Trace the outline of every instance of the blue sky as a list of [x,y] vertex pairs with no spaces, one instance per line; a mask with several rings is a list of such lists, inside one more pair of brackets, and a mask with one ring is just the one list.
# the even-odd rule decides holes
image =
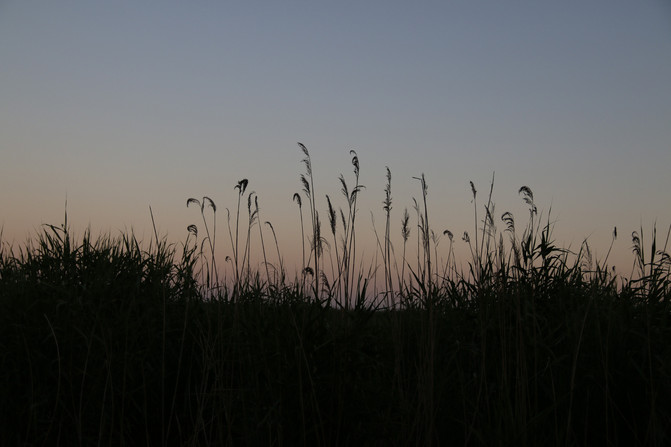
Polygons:
[[[326,215],[325,193],[340,200],[338,174],[352,178],[349,149],[359,152],[362,184],[360,232],[374,242],[370,212],[381,230],[386,165],[392,170],[393,225],[397,234],[403,209],[419,196],[418,174],[426,174],[432,223],[437,233],[449,228],[455,235],[474,230],[469,180],[475,183],[481,205],[495,171],[494,198],[497,216],[510,209],[521,223],[527,215],[517,189],[526,184],[534,191],[539,209],[552,212],[558,243],[576,249],[586,236],[598,255],[605,254],[615,225],[620,235],[610,258],[629,273],[631,232],[643,225],[647,235],[654,222],[665,235],[671,218],[671,5],[665,0],[593,1],[292,2],[6,1],[0,2],[0,220],[5,242],[21,243],[44,223],[61,223],[67,197],[69,219],[75,229],[114,233],[131,227],[147,240],[151,234],[150,204],[161,232],[176,242],[185,239],[187,224],[199,222],[196,211],[185,207],[187,197],[212,196],[220,209],[236,207],[236,181],[246,177],[258,195],[263,219],[273,221],[285,257],[292,257],[299,237],[297,208],[290,198],[300,189],[301,153],[295,142],[305,143],[311,151],[320,210]],[[217,218],[222,229],[226,213]],[[374,255],[372,242],[365,253]]]

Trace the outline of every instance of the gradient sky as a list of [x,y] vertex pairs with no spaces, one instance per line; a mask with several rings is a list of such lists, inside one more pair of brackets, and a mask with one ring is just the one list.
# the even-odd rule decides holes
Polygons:
[[236,208],[236,181],[246,177],[258,195],[263,221],[273,221],[287,264],[294,265],[300,236],[298,211],[291,195],[300,190],[301,154],[296,142],[303,142],[311,152],[322,222],[327,223],[325,193],[342,206],[338,173],[352,180],[349,149],[358,151],[364,189],[359,208],[359,231],[366,257],[374,254],[371,210],[382,232],[385,166],[392,170],[393,230],[398,239],[402,211],[421,195],[415,176],[426,174],[431,225],[435,231],[452,230],[458,251],[467,249],[460,236],[474,225],[469,180],[475,182],[480,207],[484,203],[494,171],[497,226],[502,212],[512,210],[521,228],[528,215],[517,189],[524,184],[533,189],[539,211],[551,212],[558,244],[576,250],[587,237],[598,259],[606,253],[615,225],[620,234],[609,260],[628,274],[632,265],[631,232],[643,225],[647,237],[654,222],[663,236],[671,223],[671,4],[667,0],[491,1],[281,1],[0,1],[0,223],[5,243],[21,244],[45,223],[61,224],[66,202],[69,220],[75,230],[118,233],[131,228],[146,241],[151,235],[150,205],[160,232],[174,241],[184,241],[188,223],[200,223],[198,211],[186,208],[187,198],[209,196],[217,203],[220,247],[226,256],[225,208]]

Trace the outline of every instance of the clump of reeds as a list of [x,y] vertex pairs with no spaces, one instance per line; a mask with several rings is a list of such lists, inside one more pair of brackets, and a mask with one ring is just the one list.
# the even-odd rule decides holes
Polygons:
[[[394,250],[391,169],[387,167],[383,200],[384,236],[377,239],[381,265],[363,266],[357,245],[357,199],[362,190],[358,155],[350,151],[354,183],[339,177],[344,207],[329,195],[320,204],[315,193],[312,162],[306,146],[299,144],[303,157],[302,192],[294,195],[301,223],[302,263],[293,281],[287,281],[277,236],[270,221],[277,258],[275,262],[260,215],[259,196],[248,190],[248,179],[237,182],[237,209],[227,212],[229,243],[225,263],[217,265],[216,204],[207,196],[186,201],[199,209],[201,223],[188,225],[184,244],[169,244],[155,232],[147,248],[132,235],[92,237],[88,229],[80,239],[73,236],[66,217],[62,226],[47,225],[34,241],[16,249],[0,240],[0,445],[158,444],[163,445],[493,445],[666,445],[670,442],[671,392],[671,325],[671,259],[667,250],[671,226],[659,245],[655,226],[648,241],[642,228],[632,233],[634,269],[630,278],[619,280],[605,260],[594,260],[586,240],[577,253],[557,246],[551,233],[555,222],[538,210],[532,189],[523,185],[517,192],[530,212],[526,224],[520,225],[511,212],[496,215],[492,179],[486,203],[478,205],[476,185],[471,182],[475,227],[462,235],[471,252],[465,268],[458,268],[454,255],[455,234],[429,221],[428,183],[424,175],[417,176],[421,197],[413,199],[414,217],[405,208],[400,220],[400,250]],[[321,233],[319,210],[327,212],[330,236]],[[256,264],[251,260],[256,246],[263,260]],[[303,204],[307,211],[308,229],[304,228]]]

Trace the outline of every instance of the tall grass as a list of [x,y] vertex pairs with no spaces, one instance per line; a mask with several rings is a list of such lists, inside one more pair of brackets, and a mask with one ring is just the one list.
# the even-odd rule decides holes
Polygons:
[[[0,241],[0,445],[659,445],[671,443],[671,311],[671,259],[668,248],[671,226],[659,245],[655,226],[649,236],[642,228],[632,232],[633,271],[629,278],[616,276],[605,260],[595,261],[586,242],[576,254],[555,244],[551,216],[538,211],[532,190],[524,185],[518,191],[530,214],[520,229],[512,213],[495,214],[493,176],[486,202],[478,208],[476,184],[470,183],[474,209],[474,229],[462,235],[472,254],[464,269],[457,267],[451,230],[436,231],[429,220],[427,179],[418,175],[420,199],[413,199],[415,219],[405,209],[399,219],[392,211],[391,169],[387,168],[382,210],[386,219],[377,244],[381,265],[363,266],[357,245],[357,197],[365,187],[359,183],[359,156],[351,151],[354,182],[339,176],[344,208],[326,194],[323,202],[315,193],[312,160],[307,148],[300,144],[305,172],[299,178],[303,193],[294,195],[301,227],[302,265],[290,282],[272,224],[276,260],[260,216],[259,200],[246,179],[237,182],[237,207],[233,213],[227,209],[228,253],[225,264],[216,265],[216,204],[207,196],[186,201],[199,210],[198,222],[188,226],[184,244],[170,244],[156,233],[147,246],[130,234],[92,238],[89,230],[77,238],[65,218],[61,226],[48,225],[21,248]],[[322,236],[319,211],[327,212],[330,235]],[[263,261],[256,267],[251,260],[253,250],[259,250]],[[406,248],[415,231],[417,253]],[[403,248],[393,248],[395,230]]]

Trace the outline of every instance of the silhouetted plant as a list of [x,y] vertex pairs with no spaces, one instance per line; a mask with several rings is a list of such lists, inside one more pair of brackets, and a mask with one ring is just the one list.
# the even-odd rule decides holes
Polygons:
[[[308,150],[301,145],[304,155],[303,193],[309,202],[311,231],[303,230],[302,194],[294,194],[301,218],[302,264],[294,282],[287,282],[277,235],[269,221],[277,253],[276,265],[266,249],[257,194],[247,191],[248,180],[239,181],[234,233],[227,208],[230,244],[221,273],[216,265],[216,207],[210,198],[186,200],[200,209],[202,224],[187,226],[186,241],[178,247],[159,237],[150,207],[154,233],[147,248],[131,234],[93,239],[88,229],[80,240],[71,233],[66,212],[62,226],[46,225],[35,239],[16,249],[0,239],[0,445],[150,444],[173,445],[500,445],[667,445],[671,439],[667,422],[671,414],[671,371],[670,328],[671,259],[667,250],[671,226],[662,247],[655,226],[647,240],[642,228],[632,233],[633,271],[622,283],[606,263],[618,235],[615,228],[605,260],[596,260],[586,239],[575,254],[556,245],[551,232],[556,223],[537,209],[530,187],[518,190],[530,213],[521,235],[511,212],[501,214],[502,230],[497,230],[492,178],[488,201],[478,206],[473,182],[474,228],[455,241],[452,230],[434,231],[429,222],[426,178],[419,177],[422,199],[413,201],[416,216],[417,264],[405,248],[414,231],[406,208],[401,219],[402,255],[398,266],[391,237],[391,171],[388,167],[383,202],[385,237],[380,239],[371,214],[382,265],[358,263],[355,226],[360,185],[358,156],[351,152],[355,178],[353,189],[340,177],[346,209],[325,195],[331,244],[322,236]],[[466,267],[457,267],[453,246],[461,243],[469,246],[471,259]],[[263,267],[250,261],[257,248],[252,229],[258,223]],[[247,198],[247,234],[240,241],[240,203]],[[375,283],[384,274],[382,290]],[[225,274],[234,271],[231,283]]]

